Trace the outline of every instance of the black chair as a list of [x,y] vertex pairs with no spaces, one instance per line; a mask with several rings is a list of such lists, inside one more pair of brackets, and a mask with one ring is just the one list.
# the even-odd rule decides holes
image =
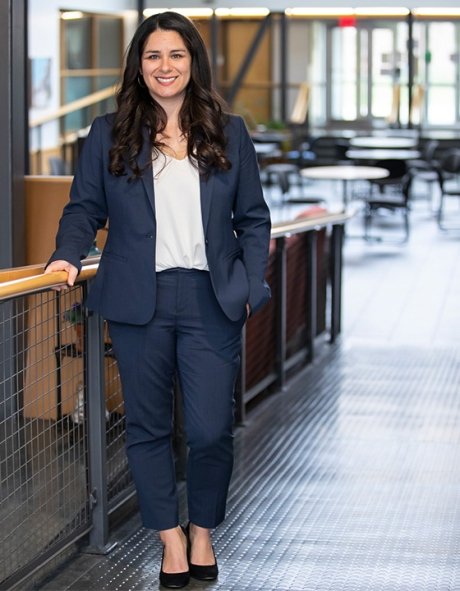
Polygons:
[[367,240],[377,240],[381,242],[382,238],[378,236],[371,236],[370,232],[373,221],[384,211],[394,213],[401,212],[404,226],[404,237],[400,242],[404,243],[408,241],[410,233],[409,215],[410,213],[410,193],[413,177],[411,173],[406,173],[402,179],[400,192],[397,194],[393,192],[391,195],[376,197],[371,196],[365,199],[364,214],[364,238]]
[[314,154],[314,158],[310,164],[315,166],[322,165],[332,165],[339,164],[346,160],[345,153],[349,147],[346,138],[329,135],[319,136],[311,140],[310,145],[310,151]]
[[428,140],[423,146],[421,150],[421,158],[417,159],[411,160],[408,165],[411,171],[415,174],[419,171],[434,170],[435,159],[434,156],[439,144],[439,140]]
[[370,182],[372,190],[373,189],[377,188],[382,195],[387,189],[400,193],[402,187],[403,179],[408,172],[408,166],[406,160],[394,158],[395,159],[390,159],[378,160],[374,162],[374,166],[386,169],[389,171],[389,175],[385,178],[372,180]]
[[58,157],[49,157],[48,161],[49,167],[49,171],[50,175],[69,175],[69,168],[66,162],[62,158]]
[[444,221],[445,212],[444,214],[445,200],[450,197],[454,197],[460,200],[460,149],[453,148],[446,151],[440,163],[435,167],[437,173],[440,190],[440,198],[439,207],[437,213],[437,222],[441,230],[458,229],[445,226]]
[[409,169],[413,175],[415,180],[423,181],[425,183],[429,186],[428,198],[432,200],[433,192],[432,188],[434,183],[438,181],[438,175],[436,169],[438,163],[435,159],[435,153],[439,145],[439,140],[428,140],[423,147],[421,159],[411,160],[408,164]]
[[294,164],[284,163],[274,163],[264,167],[262,172],[265,177],[265,182],[266,186],[277,186],[281,191],[283,203],[303,204],[318,204],[326,201],[323,197],[304,196],[295,196],[289,197],[293,178],[298,186],[302,186],[303,181],[298,166]]

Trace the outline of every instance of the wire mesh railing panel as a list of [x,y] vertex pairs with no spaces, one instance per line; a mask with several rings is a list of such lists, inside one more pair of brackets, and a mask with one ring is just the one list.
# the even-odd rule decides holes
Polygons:
[[133,484],[125,450],[125,420],[121,384],[117,364],[110,346],[110,340],[107,334],[105,339],[106,343],[104,366],[105,376],[106,404],[108,422],[107,427],[107,490],[109,505],[114,506],[121,495],[126,494],[127,490],[133,490]]
[[0,303],[1,364],[0,369],[0,492],[0,581],[7,579],[13,574],[51,551],[53,547],[63,543],[88,527],[90,522],[87,475],[87,443],[85,422],[77,419],[82,412],[84,375],[83,370],[83,351],[74,320],[78,310],[76,304],[81,298],[81,288],[75,288],[64,293],[46,292],[20,297]]

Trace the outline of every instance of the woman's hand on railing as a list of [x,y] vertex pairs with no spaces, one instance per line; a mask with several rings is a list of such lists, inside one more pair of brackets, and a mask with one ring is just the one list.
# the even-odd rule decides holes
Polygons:
[[68,273],[67,284],[56,286],[52,288],[58,291],[64,290],[74,285],[76,278],[78,274],[78,269],[73,265],[67,261],[63,260],[56,260],[49,264],[43,273],[48,274],[55,272],[64,271]]

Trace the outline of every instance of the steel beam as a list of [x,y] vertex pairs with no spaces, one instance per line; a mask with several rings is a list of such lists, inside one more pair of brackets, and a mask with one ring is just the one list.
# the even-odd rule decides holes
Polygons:
[[27,169],[28,149],[28,111],[26,85],[27,43],[27,0],[4,0],[0,5],[0,48],[4,70],[0,78],[0,135],[2,139],[0,146],[0,268],[5,268],[25,265],[24,206],[24,178]]
[[261,22],[259,27],[236,76],[226,96],[227,102],[232,105],[244,79],[257,51],[265,33],[271,23],[271,12]]

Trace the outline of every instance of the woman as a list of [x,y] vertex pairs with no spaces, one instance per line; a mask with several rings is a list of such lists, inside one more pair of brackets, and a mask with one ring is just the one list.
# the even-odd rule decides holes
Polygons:
[[[158,529],[164,548],[159,580],[165,587],[178,588],[187,585],[190,576],[204,580],[216,579],[218,570],[210,533],[223,519],[232,466],[233,389],[239,365],[241,330],[247,317],[259,309],[271,296],[264,280],[270,235],[269,213],[262,194],[255,151],[241,118],[223,112],[221,101],[212,89],[210,68],[204,43],[190,20],[170,11],[147,18],[139,27],[130,44],[115,113],[96,119],[86,140],[57,235],[57,247],[45,272],[68,270],[68,284],[72,286],[97,232],[109,220],[108,238],[86,305],[107,319],[122,382],[126,416],[127,451],[145,527]],[[173,457],[171,448],[172,386],[176,373],[180,384],[188,448],[187,483],[189,524],[185,530],[179,524]]]

